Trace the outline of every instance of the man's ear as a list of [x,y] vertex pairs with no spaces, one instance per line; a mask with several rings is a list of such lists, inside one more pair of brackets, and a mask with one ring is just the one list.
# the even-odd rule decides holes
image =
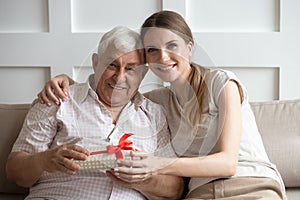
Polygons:
[[95,73],[97,68],[98,62],[98,54],[97,53],[93,53],[92,58],[92,64],[94,71]]
[[143,78],[145,76],[149,69],[149,68],[145,63],[145,69],[143,71]]

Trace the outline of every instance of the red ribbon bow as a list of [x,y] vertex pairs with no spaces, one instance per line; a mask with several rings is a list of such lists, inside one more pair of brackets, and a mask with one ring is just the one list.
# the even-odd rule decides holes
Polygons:
[[119,159],[123,159],[123,155],[121,151],[122,150],[134,150],[132,146],[132,141],[126,140],[126,139],[132,135],[134,135],[131,133],[125,133],[120,139],[117,146],[109,145],[106,148],[108,149],[105,151],[100,151],[90,152],[90,155],[102,154],[103,153],[115,154],[117,160]]

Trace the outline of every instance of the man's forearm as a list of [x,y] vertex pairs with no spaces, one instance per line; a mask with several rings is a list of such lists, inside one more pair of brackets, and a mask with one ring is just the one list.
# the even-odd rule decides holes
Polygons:
[[180,199],[182,193],[184,188],[184,182],[182,177],[173,176],[165,175],[153,175],[151,178],[141,183],[134,185],[133,188],[140,192],[148,199],[154,200],[157,199]]
[[19,185],[23,187],[31,187],[38,179],[42,173],[43,171],[40,164],[39,163],[39,159],[37,154],[35,155],[31,155],[27,153],[23,152],[14,152],[9,155],[7,162],[6,169],[6,171],[8,180],[14,182]]

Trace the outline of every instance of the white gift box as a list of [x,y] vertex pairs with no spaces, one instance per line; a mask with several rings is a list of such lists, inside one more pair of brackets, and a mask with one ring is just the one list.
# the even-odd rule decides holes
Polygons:
[[[105,150],[101,151],[96,151],[99,153],[88,156],[87,160],[84,161],[80,160],[75,160],[74,162],[80,165],[81,169],[80,167],[81,170],[92,169],[98,169],[105,170],[112,169],[116,167],[117,167],[117,160],[116,153],[109,153]],[[126,159],[131,160],[130,152],[133,150],[120,150],[123,156],[122,160],[123,159]],[[99,149],[100,148],[96,149],[99,150]],[[94,151],[89,151],[92,152]]]

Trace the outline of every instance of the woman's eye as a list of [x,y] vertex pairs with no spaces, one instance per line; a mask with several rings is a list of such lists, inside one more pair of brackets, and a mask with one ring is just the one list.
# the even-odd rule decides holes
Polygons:
[[130,71],[134,71],[137,70],[138,67],[135,65],[129,65],[131,66],[127,66],[126,69],[126,70]]
[[173,43],[170,43],[167,47],[168,50],[172,50],[176,48],[177,48],[177,44]]

